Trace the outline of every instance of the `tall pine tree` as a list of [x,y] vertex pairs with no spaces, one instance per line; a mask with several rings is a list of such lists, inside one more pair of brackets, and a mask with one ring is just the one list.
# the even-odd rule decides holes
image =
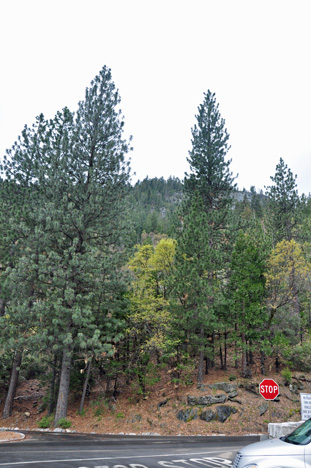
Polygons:
[[[197,331],[199,344],[198,377],[198,384],[203,381],[203,362],[206,340],[206,336],[213,334],[213,325],[219,305],[225,267],[228,260],[229,234],[228,228],[232,204],[232,194],[235,189],[233,176],[229,169],[230,160],[225,160],[229,149],[228,141],[229,135],[225,127],[225,120],[221,117],[215,95],[209,91],[204,95],[203,103],[198,108],[197,122],[192,131],[192,149],[189,153],[190,175],[186,174],[184,182],[185,200],[182,207],[182,217],[187,222],[181,227],[178,237],[177,260],[177,274],[185,285],[189,283],[189,278],[198,283],[194,290],[199,292],[196,300],[192,302],[189,310],[195,320],[199,320],[200,326]],[[180,297],[189,297],[189,292],[185,290],[185,294]],[[193,273],[188,277],[190,264]]]
[[125,158],[130,149],[129,142],[123,138],[124,120],[119,110],[120,98],[112,79],[110,70],[105,66],[86,91],[85,99],[80,102],[76,115],[65,109],[48,122],[40,115],[33,129],[25,129],[21,139],[13,149],[4,166],[6,176],[31,189],[32,216],[32,226],[36,236],[25,237],[24,262],[32,266],[33,253],[37,254],[37,299],[34,306],[41,318],[35,331],[42,334],[44,344],[50,341],[54,351],[62,354],[59,394],[56,408],[55,423],[66,416],[72,360],[75,352],[84,352],[87,357],[97,352],[113,352],[113,344],[120,336],[117,299],[120,295],[120,271],[123,258],[122,247],[125,241],[127,225],[124,199],[127,192],[127,184],[129,177],[129,164]]

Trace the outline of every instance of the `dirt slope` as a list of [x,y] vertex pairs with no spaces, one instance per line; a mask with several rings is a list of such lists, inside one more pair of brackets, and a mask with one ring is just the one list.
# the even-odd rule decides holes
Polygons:
[[[203,389],[198,389],[196,385],[182,386],[177,386],[172,383],[168,374],[163,374],[162,380],[151,389],[148,397],[144,399],[138,395],[130,388],[123,388],[117,399],[107,398],[98,386],[93,389],[86,402],[83,415],[78,415],[79,397],[72,396],[69,407],[68,418],[71,422],[70,430],[81,432],[141,434],[147,434],[154,433],[164,435],[191,435],[200,434],[204,435],[215,434],[238,435],[260,433],[267,433],[269,412],[259,415],[265,409],[264,405],[265,401],[258,393],[258,387],[263,377],[258,373],[254,373],[253,377],[247,380],[240,378],[236,370],[228,371],[213,370],[206,376]],[[228,382],[231,375],[237,376],[230,382],[237,385],[238,394],[233,400],[223,403],[235,408],[236,412],[223,423],[217,420],[207,422],[197,418],[187,422],[177,419],[177,413],[181,410],[191,409],[187,402],[187,396],[219,395],[225,393],[220,390],[212,390],[207,386],[216,382]],[[44,392],[36,379],[22,382],[18,389],[12,417],[1,421],[0,426],[7,429],[12,428],[35,430],[39,428],[38,424],[47,413],[41,411]],[[278,374],[271,372],[265,377],[274,378],[280,385],[280,396],[278,402],[272,402],[272,422],[300,421],[300,393],[311,393],[311,375],[299,373],[293,373],[293,387],[285,386],[283,378]],[[199,412],[207,409],[216,410],[217,404],[206,408],[198,408]],[[5,396],[1,394],[1,402],[0,411],[2,411]]]

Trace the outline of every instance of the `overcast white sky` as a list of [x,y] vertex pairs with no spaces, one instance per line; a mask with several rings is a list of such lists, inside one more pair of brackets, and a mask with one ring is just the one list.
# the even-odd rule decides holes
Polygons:
[[25,124],[31,125],[41,111],[48,119],[65,106],[74,110],[78,101],[84,98],[85,89],[104,64],[111,68],[113,79],[121,94],[121,107],[125,118],[126,132],[133,135],[132,170],[137,173],[133,180],[149,177],[176,176],[182,179],[189,167],[186,159],[191,148],[191,128],[194,124],[198,106],[203,100],[203,93],[209,89],[216,94],[220,111],[230,135],[232,171],[239,174],[237,181],[240,188],[255,185],[258,190],[271,183],[270,179],[280,158],[284,159],[297,178],[299,191],[308,194],[311,190],[311,0],[40,0],[0,0],[0,156],[13,144]]

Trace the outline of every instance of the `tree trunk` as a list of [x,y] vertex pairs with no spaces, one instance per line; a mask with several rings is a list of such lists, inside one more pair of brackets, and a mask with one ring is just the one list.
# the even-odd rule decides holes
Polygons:
[[10,383],[3,411],[2,418],[5,419],[9,418],[12,414],[14,398],[15,397],[18,380],[19,372],[22,360],[22,352],[20,351],[16,351],[13,362],[13,365],[11,375]]
[[242,374],[243,376],[246,374],[247,370],[246,351],[245,333],[243,331],[241,336],[242,352]]
[[209,365],[209,361],[207,357],[204,358],[205,362],[205,375],[208,375],[209,371],[208,373]]
[[80,405],[79,410],[79,414],[82,414],[84,406],[85,399],[90,376],[91,366],[92,358],[88,363],[87,367],[87,371],[84,383],[83,388]]
[[70,347],[64,347],[63,354],[61,372],[59,390],[55,416],[54,425],[57,426],[58,421],[63,418],[67,416],[68,401],[69,395],[69,387],[70,381],[71,363],[72,353]]
[[55,406],[55,390],[56,384],[57,364],[57,356],[55,353],[54,360],[52,374],[50,386],[49,405],[48,408],[48,416],[50,416],[53,414]]
[[276,372],[279,373],[280,367],[280,362],[278,354],[277,356],[276,354],[275,363]]
[[223,355],[221,343],[219,348],[220,362],[220,366],[221,370],[224,370],[224,364]]
[[0,299],[0,316],[4,316],[5,312],[5,301],[2,299]]
[[[250,349],[249,352],[249,363],[250,365],[254,365],[255,363],[254,359],[254,355],[252,349]],[[252,347],[252,343],[250,343],[250,347]]]
[[[234,344],[235,353],[234,364],[234,368],[237,369],[238,369],[238,354],[237,339],[235,339]],[[238,326],[237,328],[237,323],[235,323],[235,333],[237,337]]]
[[261,373],[262,375],[266,375],[265,362],[265,354],[262,350],[261,353]]
[[[201,349],[199,355],[198,369],[197,380],[197,385],[202,385],[204,377],[203,378],[204,370],[204,351],[205,350]],[[201,348],[203,345],[204,331],[203,326],[200,330],[200,342]]]
[[224,337],[224,370],[227,370],[227,332],[225,332]]

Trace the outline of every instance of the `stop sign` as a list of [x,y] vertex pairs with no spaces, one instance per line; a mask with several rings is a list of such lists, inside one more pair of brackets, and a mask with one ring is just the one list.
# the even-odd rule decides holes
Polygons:
[[259,387],[259,391],[263,398],[267,400],[273,400],[278,396],[279,392],[279,387],[277,383],[272,379],[265,379],[260,383]]

